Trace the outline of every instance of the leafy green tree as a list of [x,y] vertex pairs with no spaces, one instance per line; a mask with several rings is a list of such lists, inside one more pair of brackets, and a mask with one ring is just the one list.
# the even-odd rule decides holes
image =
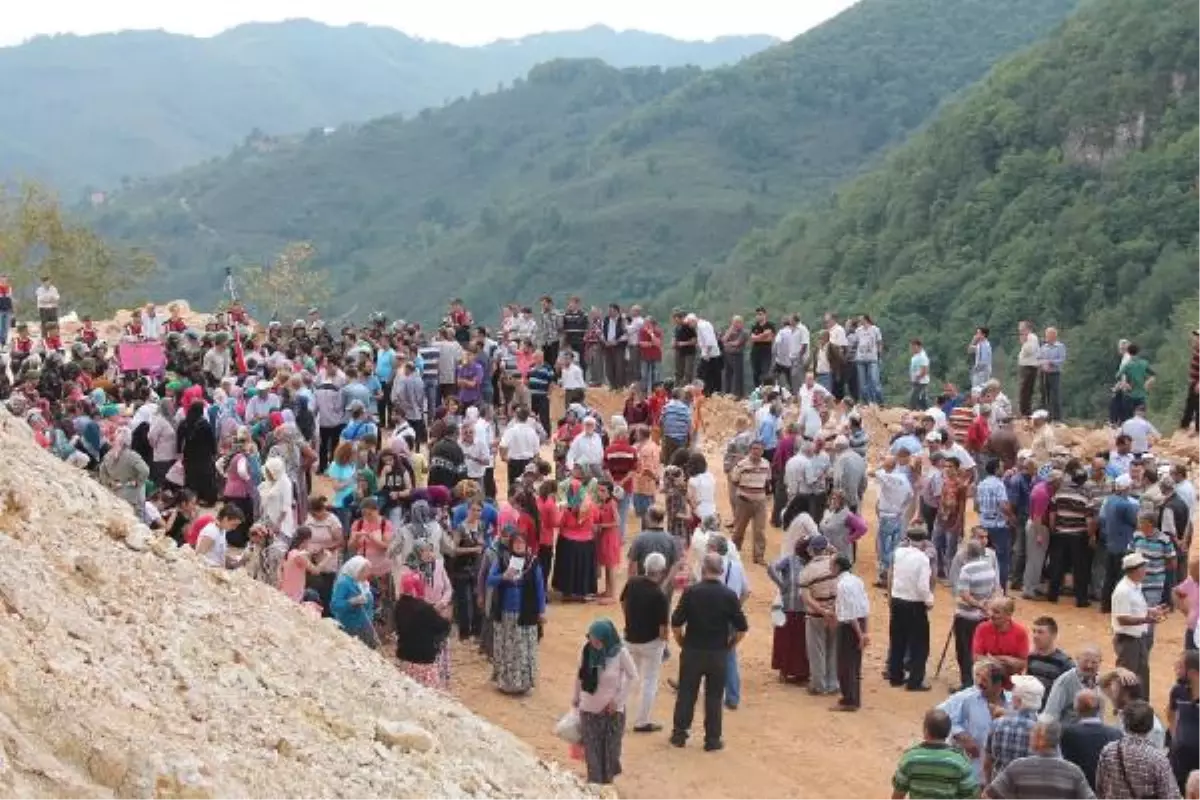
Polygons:
[[29,293],[42,276],[50,276],[64,298],[64,306],[89,314],[102,315],[110,313],[123,293],[142,285],[155,269],[155,259],[142,250],[113,247],[87,227],[67,218],[54,195],[35,183],[26,183],[15,189],[0,188],[0,270],[9,276],[18,295]]
[[323,303],[330,297],[330,278],[327,272],[312,267],[315,250],[309,242],[298,242],[288,245],[268,266],[250,265],[241,271],[244,291],[249,301],[259,309],[259,313],[269,313],[272,318],[281,319],[298,315],[306,308]]

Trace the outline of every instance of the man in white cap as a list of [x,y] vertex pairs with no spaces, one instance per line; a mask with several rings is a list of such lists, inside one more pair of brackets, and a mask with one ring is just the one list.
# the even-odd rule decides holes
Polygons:
[[278,396],[274,394],[272,381],[262,380],[255,385],[255,394],[247,401],[245,409],[245,418],[247,423],[251,424],[267,418],[274,411],[279,409],[280,403]]
[[1166,609],[1161,606],[1150,609],[1142,592],[1141,586],[1146,574],[1146,559],[1141,553],[1135,552],[1124,556],[1121,565],[1124,576],[1114,589],[1111,600],[1111,625],[1114,635],[1114,647],[1117,666],[1127,669],[1138,676],[1144,689],[1149,687],[1149,656],[1152,643],[1152,627],[1165,619]]

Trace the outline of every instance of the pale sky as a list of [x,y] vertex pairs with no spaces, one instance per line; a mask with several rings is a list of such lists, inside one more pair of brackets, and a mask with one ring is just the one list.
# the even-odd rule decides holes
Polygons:
[[697,3],[680,0],[405,0],[159,0],[0,0],[0,45],[13,45],[39,34],[67,33],[90,34],[130,29],[158,29],[206,37],[245,22],[309,18],[337,26],[359,22],[396,28],[414,36],[464,45],[474,45],[541,32],[582,28],[599,23],[618,29],[641,29],[684,39],[711,39],[721,35],[763,33],[789,39],[853,4],[854,0],[740,0],[736,2]]

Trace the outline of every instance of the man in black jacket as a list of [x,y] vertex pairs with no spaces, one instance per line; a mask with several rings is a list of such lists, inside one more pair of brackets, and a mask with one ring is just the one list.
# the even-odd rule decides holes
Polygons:
[[1102,719],[1102,705],[1100,695],[1093,689],[1084,689],[1075,698],[1075,709],[1078,715],[1078,721],[1063,728],[1060,749],[1063,758],[1079,766],[1094,792],[1097,765],[1101,751],[1106,744],[1121,739],[1124,734],[1121,730],[1105,724]]
[[673,636],[681,651],[678,692],[676,700],[671,745],[685,747],[693,717],[701,680],[705,682],[705,751],[722,750],[722,710],[729,651],[736,647],[749,628],[737,595],[723,583],[724,559],[717,553],[707,553],[702,564],[702,580],[684,591],[671,619]]

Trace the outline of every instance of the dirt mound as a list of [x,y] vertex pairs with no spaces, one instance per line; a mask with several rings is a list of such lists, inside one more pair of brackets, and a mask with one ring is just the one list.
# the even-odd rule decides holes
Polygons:
[[544,762],[511,735],[475,717],[456,702],[413,683],[382,658],[326,623],[311,619],[286,597],[240,573],[214,572],[136,522],[130,510],[92,480],[37,448],[23,422],[0,413],[0,574],[0,797],[77,797],[402,797],[406,796],[577,797],[589,794],[577,779]]

